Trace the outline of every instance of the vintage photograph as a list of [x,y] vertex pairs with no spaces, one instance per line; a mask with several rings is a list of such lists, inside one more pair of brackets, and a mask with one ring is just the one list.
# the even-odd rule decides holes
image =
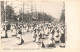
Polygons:
[[22,47],[29,48],[38,48],[42,49],[42,48],[46,49],[47,47],[47,49],[60,48],[65,48],[66,46],[66,35],[65,31],[66,33],[65,16],[65,2],[63,1],[58,2],[56,1],[21,1],[17,0],[19,1],[0,1],[1,9],[1,20],[0,18],[1,22],[1,47],[17,47],[24,48]]

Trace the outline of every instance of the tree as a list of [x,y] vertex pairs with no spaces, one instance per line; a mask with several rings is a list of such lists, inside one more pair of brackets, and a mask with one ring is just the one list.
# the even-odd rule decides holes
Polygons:
[[47,14],[43,12],[42,13],[38,13],[38,21],[46,21],[50,22],[54,21],[54,17],[52,17],[52,16]]
[[6,11],[5,9],[6,13],[6,20],[10,22],[10,20],[13,20],[14,18],[14,11],[12,7],[8,5],[6,7]]
[[66,11],[62,10],[60,21],[61,22],[65,22],[65,12]]
[[63,8],[60,19],[60,22],[65,22],[65,3],[63,2],[64,5]]

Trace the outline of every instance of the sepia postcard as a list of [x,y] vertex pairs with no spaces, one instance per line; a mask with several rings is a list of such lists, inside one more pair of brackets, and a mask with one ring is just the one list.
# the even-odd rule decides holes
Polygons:
[[79,21],[79,14],[80,10],[78,9],[80,9],[79,5],[80,1],[78,0],[0,0],[0,38],[1,36],[0,43],[0,52],[28,52],[26,51],[35,52],[64,52],[76,52],[74,51],[79,52],[80,50],[79,51],[80,46],[79,48],[80,44],[79,46],[80,41],[79,37],[80,31],[79,31],[80,26]]

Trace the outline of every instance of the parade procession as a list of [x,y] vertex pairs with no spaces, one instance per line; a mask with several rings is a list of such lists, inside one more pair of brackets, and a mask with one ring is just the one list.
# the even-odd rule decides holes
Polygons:
[[[19,1],[17,1],[22,3],[20,4],[15,6],[14,3],[15,2],[7,1],[1,1],[1,45],[4,46],[14,46],[12,47],[19,46],[24,46],[28,48],[34,48],[32,47],[37,48],[35,47],[40,48],[55,48],[59,47],[61,48],[65,48],[66,34],[65,18],[65,6],[64,2],[62,2],[63,6],[62,7],[61,14],[59,19],[57,18],[55,18],[52,16],[43,11],[44,12],[40,11],[42,12],[38,11],[40,12],[36,11],[38,10],[37,8],[37,4],[36,4],[33,2],[29,2],[29,4],[26,4],[26,2]],[[19,9],[19,12],[15,12],[18,10]],[[18,9],[16,9],[17,7]],[[46,7],[45,9],[47,9]]]

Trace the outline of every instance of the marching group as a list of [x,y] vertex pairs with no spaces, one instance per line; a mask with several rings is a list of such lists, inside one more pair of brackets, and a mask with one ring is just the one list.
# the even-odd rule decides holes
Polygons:
[[[32,35],[34,39],[33,42],[37,43],[38,45],[41,45],[41,46],[43,48],[43,47],[46,48],[46,47],[56,47],[56,45],[59,45],[60,47],[65,47],[65,25],[64,24],[60,24],[61,23],[53,24],[53,23],[48,23],[48,24],[33,24],[33,25],[26,24],[26,25],[19,25],[17,26],[17,25],[12,26],[11,24],[6,25],[6,27],[5,26],[3,26],[2,31],[4,31],[4,32],[1,32],[2,35],[4,33],[5,34],[5,37],[2,36],[1,38],[9,38],[10,34],[12,37],[16,37],[17,39],[19,39],[19,42],[18,45],[22,45],[24,43],[24,40],[23,40],[22,35],[23,33],[25,33],[25,32],[30,32],[30,33],[33,33],[33,35]],[[8,32],[11,32],[11,33],[8,33]],[[5,33],[4,32],[5,32]],[[12,34],[12,35],[11,34]]]

